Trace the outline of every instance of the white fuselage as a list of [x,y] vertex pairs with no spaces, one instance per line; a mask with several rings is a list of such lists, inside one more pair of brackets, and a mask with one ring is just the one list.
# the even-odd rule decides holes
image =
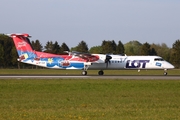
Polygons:
[[156,56],[129,56],[113,55],[109,55],[113,58],[107,63],[92,63],[91,67],[90,65],[89,68],[90,69],[103,69],[101,70],[106,69],[173,69],[174,67],[173,65],[166,61],[161,58],[162,57]]

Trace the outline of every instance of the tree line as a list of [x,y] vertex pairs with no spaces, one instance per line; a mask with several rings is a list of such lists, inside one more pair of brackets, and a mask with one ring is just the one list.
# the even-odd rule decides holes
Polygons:
[[[46,52],[56,54],[68,54],[63,51],[76,51],[85,53],[89,53],[100,54],[98,53],[105,54],[118,54],[125,55],[125,54],[129,56],[132,55],[155,55],[160,56],[171,63],[177,68],[180,68],[180,40],[178,39],[173,43],[172,48],[169,48],[165,43],[159,44],[149,44],[148,42],[144,43],[143,44],[136,40],[131,41],[125,44],[124,44],[119,40],[117,44],[114,40],[103,40],[101,45],[91,47],[89,50],[88,45],[85,41],[83,41],[79,42],[77,46],[70,48],[68,46],[64,41],[60,46],[57,41],[53,42],[54,41],[48,41],[45,46],[42,46],[42,45],[39,40],[32,40],[31,42],[34,49],[34,50]],[[10,39],[10,37],[3,34],[0,34],[0,68],[33,68],[34,66],[21,63],[17,61],[18,55],[11,37]]]

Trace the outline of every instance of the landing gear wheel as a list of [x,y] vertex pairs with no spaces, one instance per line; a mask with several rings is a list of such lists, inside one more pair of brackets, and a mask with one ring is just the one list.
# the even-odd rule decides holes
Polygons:
[[101,69],[98,73],[98,75],[103,75],[104,73]]
[[167,72],[164,72],[164,76],[167,76]]
[[82,74],[83,75],[87,75],[87,71],[83,71]]

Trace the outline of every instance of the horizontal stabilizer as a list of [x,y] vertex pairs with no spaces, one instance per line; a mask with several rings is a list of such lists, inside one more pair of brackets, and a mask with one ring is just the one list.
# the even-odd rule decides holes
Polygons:
[[12,34],[6,34],[11,37],[17,36],[30,37],[32,37],[28,35],[30,34],[24,33],[14,33]]

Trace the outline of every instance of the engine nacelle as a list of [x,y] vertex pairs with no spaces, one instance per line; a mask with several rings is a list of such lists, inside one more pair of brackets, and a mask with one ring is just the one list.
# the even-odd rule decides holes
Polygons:
[[105,63],[106,57],[106,55],[105,55],[101,54],[103,55],[98,55],[99,57],[98,63]]

